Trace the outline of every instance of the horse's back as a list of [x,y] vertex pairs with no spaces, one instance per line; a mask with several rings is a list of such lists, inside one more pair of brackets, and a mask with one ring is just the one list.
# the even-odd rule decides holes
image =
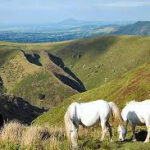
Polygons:
[[109,118],[110,110],[109,104],[105,101],[101,100],[96,100],[98,101],[94,101],[85,103],[80,103],[79,106],[78,112],[78,116],[80,116],[81,121],[84,125],[89,126],[90,126],[97,122],[97,121]]
[[124,120],[128,120],[127,119],[131,121],[134,121],[140,124],[141,123],[145,123],[147,119],[150,119],[150,100],[145,100],[140,102],[134,101],[132,101],[127,104],[122,111],[122,113],[121,113]]
[[148,108],[150,108],[150,100],[145,100],[140,102],[136,101],[132,101],[127,104],[124,108],[123,111],[125,109],[134,110],[138,110],[143,112],[144,109],[144,112],[147,111],[149,112]]
[[110,110],[110,108],[108,102],[107,102],[103,100],[96,100],[98,101],[94,101],[85,103],[80,103],[80,107],[83,111],[88,112],[94,112],[98,111],[99,112],[104,113]]

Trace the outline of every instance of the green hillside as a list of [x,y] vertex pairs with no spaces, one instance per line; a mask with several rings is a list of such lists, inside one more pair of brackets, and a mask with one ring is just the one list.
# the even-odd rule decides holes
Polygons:
[[150,85],[149,87],[150,81],[150,64],[145,64],[132,70],[122,76],[118,79],[114,80],[99,87],[91,90],[84,93],[75,95],[67,99],[51,110],[45,114],[37,118],[34,122],[35,124],[39,124],[48,123],[52,125],[53,124],[63,124],[63,117],[66,110],[69,105],[73,102],[86,102],[95,100],[100,99],[108,100],[109,101],[113,101],[121,107],[119,108],[123,108],[126,103],[131,100],[142,100],[150,98]]
[[[119,77],[123,74],[145,63],[150,63],[150,37],[128,36],[99,36],[101,37],[91,38],[80,40],[62,42],[50,43],[25,44],[15,43],[0,42],[0,58],[4,58],[0,62],[1,70],[0,77],[2,78],[3,82],[8,94],[14,94],[18,96],[22,97],[26,99],[33,104],[37,104],[41,106],[47,106],[50,104],[47,100],[53,99],[55,102],[55,99],[58,103],[65,98],[70,96],[78,92],[84,92],[87,88],[87,90],[98,87]],[[46,96],[46,100],[39,99]],[[59,85],[61,85],[61,90],[59,89]],[[49,87],[54,87],[54,88],[46,88]]]
[[[78,89],[80,89],[79,85],[77,90],[76,87],[72,87],[66,83],[63,83],[55,74],[64,76],[66,80],[68,80],[72,83],[74,80],[67,76],[67,73],[66,73],[60,68],[51,63],[51,61],[46,60],[46,56],[44,57],[45,63],[41,60],[42,65],[39,65],[40,61],[34,57],[31,57],[33,56],[39,55],[30,53],[31,54],[24,54],[22,51],[16,50],[14,56],[14,53],[12,53],[7,61],[2,65],[1,66],[0,75],[3,85],[6,91],[6,94],[11,95],[9,94],[21,97],[29,102],[33,105],[40,107],[43,107],[50,108],[57,105],[59,103],[65,98],[66,98],[74,94],[78,93]],[[45,54],[41,54],[41,56],[43,55]],[[50,69],[50,68],[50,67],[54,69]]]
[[[115,102],[121,109],[129,101],[135,99],[139,101],[150,98],[150,41],[150,37],[128,36],[104,36],[100,37],[72,41],[53,43],[22,44],[16,43],[0,42],[0,93],[4,93],[7,95],[16,95],[12,96],[0,97],[0,101],[2,104],[1,109],[10,120],[15,118],[23,122],[30,123],[33,119],[44,111],[43,107],[49,108],[51,109],[33,121],[33,124],[38,125],[48,124],[53,126],[53,128],[59,128],[63,127],[63,120],[64,114],[68,106],[73,102],[86,102],[101,99]],[[111,143],[107,140],[102,143],[99,141],[100,135],[100,128],[83,129],[79,131],[79,146],[83,149],[97,149],[101,146],[101,149],[132,149],[134,143],[128,142],[118,143],[116,128],[114,130],[115,142]],[[53,140],[53,141],[58,149],[68,149],[68,144],[63,130],[63,134],[61,137],[57,136],[59,131],[55,134],[57,139]],[[136,142],[133,149],[148,149],[150,144],[146,145],[140,142]],[[49,147],[50,142],[44,142],[43,143],[45,147]],[[20,114],[25,112],[27,113],[22,118]],[[128,139],[131,135],[130,129],[128,133]],[[10,97],[14,98],[10,101]],[[31,118],[27,117],[31,114]]]
[[[17,47],[19,47],[25,51],[33,51],[40,52],[42,51],[53,54],[55,56],[62,59],[64,63],[82,82],[87,89],[91,89],[117,78],[124,73],[128,71],[145,63],[150,62],[150,37],[128,36],[101,36],[99,37],[72,41],[53,43],[30,44],[17,44]],[[57,60],[53,62],[56,63]]]
[[124,73],[134,68],[143,64],[143,63],[150,62],[150,58],[149,60],[150,54],[150,38],[148,37],[125,36],[119,36],[121,37],[113,36],[106,36],[102,37],[97,38],[84,40],[73,42],[65,48],[63,48],[55,52],[57,56],[62,58],[71,69],[82,81],[87,89],[91,89],[97,87],[102,84],[111,80],[117,78]]
[[150,34],[150,21],[139,21],[133,24],[121,27],[119,27],[121,28],[117,30],[119,31],[114,32],[115,34],[130,35],[138,35],[143,36],[144,35],[149,36]]

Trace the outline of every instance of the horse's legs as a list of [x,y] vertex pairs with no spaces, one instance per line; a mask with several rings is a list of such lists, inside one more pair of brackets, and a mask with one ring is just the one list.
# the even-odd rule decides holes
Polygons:
[[107,132],[107,128],[106,123],[105,121],[101,121],[102,132],[101,141],[103,141],[106,133]]
[[112,136],[112,129],[109,122],[107,122],[106,125],[108,129],[110,136],[110,141],[113,141]]
[[132,124],[131,123],[132,133],[133,131],[132,141],[136,141],[135,130],[136,125]]
[[78,140],[78,134],[77,129],[75,129],[71,131],[70,134],[70,138],[72,145],[73,148],[77,148],[78,146],[77,142]]
[[149,142],[150,138],[150,122],[148,122],[147,124],[146,122],[147,132],[147,136],[144,142],[147,143],[145,142]]

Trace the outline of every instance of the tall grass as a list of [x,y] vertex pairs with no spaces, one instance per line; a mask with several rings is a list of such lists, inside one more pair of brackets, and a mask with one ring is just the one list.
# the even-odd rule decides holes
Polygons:
[[[14,121],[4,125],[4,127],[0,135],[0,150],[71,150],[68,142],[65,135],[64,128],[63,126],[50,126],[46,125],[38,126],[27,126],[19,123],[15,121]],[[101,129],[99,126],[95,126],[90,128],[86,128],[80,127],[79,130],[79,141],[78,139],[79,146],[79,150],[99,150],[97,149],[106,150],[139,150],[143,149],[145,150],[149,150],[150,144],[146,144],[142,142],[136,142],[134,143],[130,141],[126,142],[119,142],[118,140],[118,136],[116,128],[113,127],[113,133],[114,141],[112,142],[109,141],[109,134],[107,134],[105,140],[102,142],[100,142],[101,133]],[[131,136],[131,131],[132,130],[128,129],[128,134],[127,138],[129,139]]]
[[[3,147],[1,148],[9,150],[16,149],[32,149],[30,150],[39,149],[47,149],[58,150],[62,148],[62,142],[65,138],[64,137],[64,131],[62,127],[49,126],[45,125],[41,126],[27,126],[15,121],[4,124],[4,127],[1,132],[0,137],[0,148]],[[65,148],[66,150],[66,145]]]

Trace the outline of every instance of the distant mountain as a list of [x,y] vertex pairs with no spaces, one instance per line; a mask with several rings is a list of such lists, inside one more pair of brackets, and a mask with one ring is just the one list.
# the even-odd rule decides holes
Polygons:
[[126,35],[124,34],[129,35],[150,35],[150,21],[139,21],[133,24],[121,27],[120,28],[119,30],[115,32],[115,34],[119,34]]
[[120,25],[118,26],[123,25],[127,25],[133,23],[133,20],[132,22],[130,21],[126,21],[122,22],[118,21],[89,21],[81,20],[70,18],[65,20],[64,20],[60,22],[56,23],[57,24],[61,25],[62,28],[62,26],[65,27],[74,27],[89,26],[96,26],[96,25],[100,27],[107,26],[109,26]]
[[4,27],[0,27],[0,40],[5,41],[34,43],[37,42],[49,42],[64,41],[77,39],[81,39],[90,37],[94,37],[100,35],[143,35],[150,35],[150,21],[139,21],[135,23],[131,22],[117,22],[91,21],[87,21],[75,19],[69,18],[71,19],[67,19],[60,22],[52,23],[43,25],[39,25],[19,26],[11,26],[3,28]]
[[62,28],[62,26],[65,27],[78,27],[90,25],[95,25],[102,26],[108,24],[107,22],[101,21],[90,21],[78,20],[71,18],[64,20],[60,22],[56,23],[57,24],[61,25]]

